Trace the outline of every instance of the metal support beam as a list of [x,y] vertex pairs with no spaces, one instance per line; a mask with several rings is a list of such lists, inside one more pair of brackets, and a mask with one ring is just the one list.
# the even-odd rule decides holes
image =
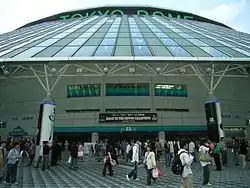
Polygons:
[[63,69],[59,74],[57,77],[56,81],[55,81],[50,90],[50,93],[52,93],[54,88],[55,88],[55,87],[59,82],[64,74],[67,70],[69,66],[68,64],[66,65],[65,65]]
[[216,83],[213,87],[212,92],[213,94],[214,91],[220,83],[224,75],[225,75],[228,70],[230,65],[228,65],[225,69],[221,76],[219,78]]
[[201,82],[208,91],[209,91],[209,87],[202,75],[199,69],[194,66],[196,65],[191,65],[192,68]]
[[35,77],[39,82],[45,91],[47,94],[48,92],[48,90],[47,89],[40,78],[37,74],[35,70],[34,70],[32,66],[29,66],[30,69],[33,73]]
[[51,95],[50,91],[50,87],[48,77],[47,67],[48,66],[44,65],[45,79],[46,84],[47,94],[49,97]]
[[213,94],[213,90],[214,78],[215,64],[212,64],[211,73],[210,77],[210,81],[209,94],[212,95]]

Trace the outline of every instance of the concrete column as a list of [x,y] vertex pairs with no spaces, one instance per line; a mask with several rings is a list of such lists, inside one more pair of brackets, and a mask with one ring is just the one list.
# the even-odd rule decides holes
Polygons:
[[210,95],[208,100],[205,103],[205,110],[207,125],[207,131],[209,139],[213,141],[219,142],[221,137],[225,137],[223,128],[223,124],[221,112],[220,101],[217,99],[212,95]]
[[91,135],[91,143],[99,142],[99,133],[95,132],[92,132]]
[[56,113],[55,115],[56,104],[52,97],[49,95],[47,95],[45,99],[40,103],[40,107],[38,119],[37,132],[36,148],[35,159],[36,163],[35,166],[37,166],[39,162],[38,160],[40,155],[41,157],[43,154],[42,150],[44,141],[48,142],[52,144],[53,142],[54,127],[55,117]]
[[158,138],[162,145],[163,147],[164,145],[164,141],[165,143],[166,136],[165,132],[158,132]]

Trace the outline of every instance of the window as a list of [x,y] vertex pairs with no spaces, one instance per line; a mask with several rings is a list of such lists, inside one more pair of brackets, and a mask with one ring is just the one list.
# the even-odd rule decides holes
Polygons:
[[155,33],[156,36],[160,38],[169,38],[166,34],[161,32],[162,33]]
[[132,56],[131,50],[131,46],[116,46],[115,55],[116,56]]
[[162,45],[162,43],[156,38],[146,38],[147,41],[149,45]]
[[51,46],[49,47],[35,55],[34,57],[50,57],[54,55],[56,53],[64,47],[56,46]]
[[216,47],[217,49],[221,51],[226,53],[227,54],[228,54],[233,57],[247,57],[241,53],[240,53],[237,51],[236,51],[231,48],[224,46],[226,47]]
[[69,57],[73,55],[74,53],[75,52],[76,52],[79,47],[66,47],[64,48],[53,56],[56,57]]
[[71,98],[72,97],[91,97],[100,96],[101,94],[101,85],[99,84],[84,84],[82,85],[69,85],[67,88],[67,97]]
[[21,53],[14,57],[29,58],[33,56],[39,52],[46,48],[47,47],[33,47]]
[[161,38],[162,43],[167,46],[179,46],[175,41],[169,38]]
[[131,33],[131,37],[137,38],[138,37],[142,38],[143,37],[141,33],[137,32],[139,33]]
[[177,47],[167,46],[168,50],[174,55],[172,56],[181,57],[190,57],[191,55],[181,47]]
[[94,56],[111,56],[113,54],[113,50],[114,46],[99,46],[99,47],[96,52]]
[[155,38],[155,35],[151,32],[147,32],[149,33],[144,32],[143,35],[144,37],[149,38]]
[[206,52],[213,56],[214,57],[229,57],[227,55],[212,47],[199,47],[202,49]]
[[210,55],[198,47],[196,46],[185,46],[187,47],[182,47],[184,48],[191,54],[195,57],[211,57],[211,55]]
[[210,46],[205,43],[197,39],[188,39],[188,40],[197,46]]
[[99,45],[103,38],[90,38],[86,43],[85,45],[91,45],[89,46],[94,45]]
[[134,55],[137,56],[151,56],[152,55],[148,47],[149,46],[134,46]]
[[107,37],[116,38],[118,33],[107,33],[105,37]]
[[167,47],[160,45],[162,46],[150,46],[153,51],[154,55],[159,56],[170,56],[171,58],[172,54],[165,48]]
[[132,41],[133,45],[146,45],[146,43],[144,39],[142,38],[132,38]]
[[89,38],[78,38],[74,40],[67,46],[80,46],[84,44],[88,39]]
[[101,41],[101,45],[115,45],[116,39],[114,38],[104,38],[102,42]]
[[49,39],[37,45],[38,46],[49,46],[54,43],[58,41],[60,39]]
[[88,56],[92,56],[95,50],[96,50],[96,46],[82,46],[74,55],[74,57],[79,57]]
[[126,38],[130,37],[130,35],[127,31],[127,33],[119,33],[119,38],[123,38],[126,37]]
[[131,45],[130,40],[130,38],[118,38],[117,45]]
[[149,96],[149,84],[147,83],[108,83],[110,84],[106,84],[106,96]]
[[187,89],[187,85],[167,84],[155,84],[155,96],[164,96],[181,97],[187,97],[188,95]]
[[70,43],[73,39],[69,38],[66,38],[62,39],[53,44],[53,46],[65,46]]

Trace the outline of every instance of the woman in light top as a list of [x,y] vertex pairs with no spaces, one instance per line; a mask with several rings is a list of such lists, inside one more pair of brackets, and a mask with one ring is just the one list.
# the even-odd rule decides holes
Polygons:
[[145,153],[144,164],[147,171],[147,185],[151,185],[151,180],[152,178],[155,183],[156,179],[157,178],[153,178],[152,173],[154,171],[152,170],[156,168],[156,164],[155,153],[153,151],[151,146],[149,144],[147,147],[147,152]]
[[[201,165],[203,168],[203,184],[204,186],[208,185],[206,186],[211,186],[210,182],[209,184],[210,176],[210,172],[209,165],[212,163],[210,162],[200,161]],[[207,139],[206,141],[205,139],[201,141],[201,146],[199,148],[199,152],[204,153],[209,153],[210,149],[209,142],[208,144]]]

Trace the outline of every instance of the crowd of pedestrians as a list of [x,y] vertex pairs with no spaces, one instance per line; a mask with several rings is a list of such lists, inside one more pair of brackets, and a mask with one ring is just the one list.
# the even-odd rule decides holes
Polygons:
[[[133,141],[133,140],[118,142],[114,142],[106,140],[89,144],[87,148],[90,157],[95,156],[99,162],[104,162],[102,176],[106,177],[106,172],[108,169],[108,176],[114,176],[113,166],[119,165],[119,159],[133,163],[133,169],[127,174],[123,176],[129,181],[133,180],[135,181],[139,180],[138,169],[139,164],[143,164],[147,175],[145,183],[148,186],[157,181],[157,177],[162,175],[158,164],[164,163],[165,168],[170,168],[172,173],[180,176],[180,188],[193,188],[192,162],[199,162],[203,170],[203,186],[212,186],[210,179],[210,166],[215,165],[217,171],[223,171],[223,166],[227,167],[228,163],[227,156],[229,148],[233,154],[235,165],[239,166],[241,160],[242,168],[246,168],[246,156],[248,152],[247,148],[248,146],[247,142],[243,139],[240,140],[234,137],[227,145],[223,137],[219,142],[213,142],[207,139],[189,140],[184,139],[172,141],[172,139],[166,140],[147,140],[143,142],[139,140]],[[78,170],[78,160],[84,160],[85,146],[82,142],[64,143],[58,142],[51,143],[43,141],[42,152],[35,164],[34,159],[36,152],[36,148],[35,139],[28,137],[23,138],[9,138],[6,142],[2,141],[0,148],[0,180],[8,184],[17,184],[17,175],[18,167],[22,165],[24,167],[34,165],[34,167],[40,167],[45,171],[49,170],[49,167],[57,165],[57,162],[62,160],[62,152],[64,151],[69,154],[68,157],[69,169],[74,170]]]

